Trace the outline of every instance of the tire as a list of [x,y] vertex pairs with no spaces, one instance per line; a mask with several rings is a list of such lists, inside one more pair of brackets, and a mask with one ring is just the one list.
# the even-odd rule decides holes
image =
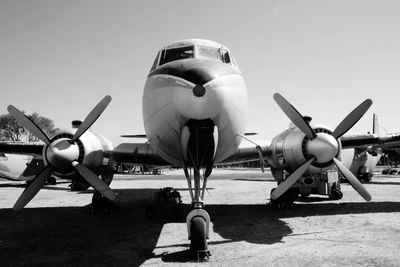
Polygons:
[[331,195],[328,197],[332,200],[339,200],[343,197],[343,193],[339,190],[335,189],[333,189]]
[[99,193],[97,192],[96,192],[93,194],[91,207],[92,212],[97,213],[105,213],[109,211],[114,207],[112,202]]
[[47,184],[52,185],[56,185],[56,179],[53,177],[49,177],[46,182]]
[[207,260],[209,255],[208,246],[207,247],[206,225],[206,221],[203,217],[197,216],[192,219],[190,227],[191,237],[191,239],[190,250],[194,253],[198,260]]

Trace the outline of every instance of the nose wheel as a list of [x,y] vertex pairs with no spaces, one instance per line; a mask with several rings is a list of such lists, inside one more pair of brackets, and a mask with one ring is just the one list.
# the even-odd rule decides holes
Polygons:
[[[192,201],[193,210],[187,215],[186,220],[188,235],[190,242],[190,250],[193,258],[199,262],[203,261],[207,261],[209,259],[210,253],[208,249],[207,240],[209,236],[210,221],[210,217],[208,213],[204,210],[204,204],[203,200],[204,196],[204,192],[206,189],[207,176],[205,174],[203,181],[203,186],[201,186],[201,176],[199,170],[195,168],[193,169],[193,177],[186,166],[184,168]],[[192,187],[192,176],[194,181],[194,187]]]
[[210,253],[208,249],[207,241],[209,233],[210,216],[208,214],[204,209],[200,208],[196,208],[191,211],[188,215],[186,219],[188,230],[190,242],[190,250],[193,256],[198,262],[205,261],[209,260]]

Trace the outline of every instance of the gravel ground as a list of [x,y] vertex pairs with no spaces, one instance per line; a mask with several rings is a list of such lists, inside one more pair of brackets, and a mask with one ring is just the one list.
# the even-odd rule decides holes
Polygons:
[[172,171],[165,175],[127,176],[116,175],[111,187],[117,191],[125,201],[124,207],[105,214],[92,214],[89,207],[93,190],[78,193],[68,191],[68,183],[59,183],[55,186],[45,186],[23,211],[16,213],[10,209],[24,188],[19,182],[0,181],[0,266],[151,266],[155,265],[250,266],[400,266],[400,176],[376,176],[366,187],[372,195],[372,201],[367,203],[347,184],[342,185],[343,199],[339,201],[330,201],[325,197],[311,196],[308,201],[296,202],[294,209],[282,210],[271,209],[267,204],[270,190],[276,186],[270,173],[263,174],[255,170],[230,170],[216,169],[209,182],[205,208],[210,214],[212,223],[210,231],[209,248],[212,254],[208,263],[198,263],[191,261],[187,254],[188,245],[186,225],[183,219],[170,219],[165,217],[153,220],[146,219],[145,206],[153,200],[155,190],[167,186],[175,187],[181,192],[183,203],[182,214],[189,209],[189,196],[186,182],[181,171]]

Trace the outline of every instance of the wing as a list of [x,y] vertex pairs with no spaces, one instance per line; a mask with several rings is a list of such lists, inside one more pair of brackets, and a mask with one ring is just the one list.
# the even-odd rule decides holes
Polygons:
[[340,138],[340,140],[343,148],[361,148],[365,147],[387,148],[392,148],[399,147],[400,145],[400,135],[384,136],[377,136],[373,134],[367,134],[365,135],[344,136]]
[[44,168],[44,162],[40,156],[33,157],[17,155],[5,155],[0,162],[0,177],[10,180],[17,181],[28,181],[33,180],[36,175]]
[[110,157],[113,162],[122,163],[129,163],[149,165],[160,166],[170,166],[171,164],[161,158],[161,156],[154,152],[150,145],[147,143],[121,143],[113,149],[110,153]]
[[10,154],[31,155],[41,155],[43,150],[44,145],[41,143],[29,143],[9,142],[0,142],[0,151],[1,153]]
[[17,174],[13,173],[9,171],[3,170],[2,166],[0,164],[0,177],[8,180],[17,181],[21,181],[20,176]]

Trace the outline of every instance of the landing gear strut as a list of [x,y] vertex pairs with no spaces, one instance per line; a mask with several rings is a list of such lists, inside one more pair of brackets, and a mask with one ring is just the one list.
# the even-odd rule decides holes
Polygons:
[[[93,194],[92,201],[90,208],[91,211],[95,213],[105,213],[112,210],[114,207],[115,209],[115,203],[111,201],[105,197],[100,193],[96,190]],[[112,181],[113,177],[113,175],[110,177],[109,175],[105,176],[104,173],[101,176],[101,177],[105,184],[110,185]]]
[[[290,209],[294,207],[294,200],[296,196],[294,190],[292,189],[288,189],[287,191],[278,198],[274,200],[271,197],[270,203],[271,207],[277,209]],[[276,188],[273,188],[271,191],[271,195],[272,193]]]
[[[207,240],[209,233],[210,217],[204,209],[204,194],[206,190],[207,180],[211,173],[216,150],[218,146],[218,130],[211,119],[199,120],[190,119],[181,130],[181,144],[183,153],[182,160],[183,167],[187,181],[193,209],[187,216],[186,220],[189,238],[191,241],[190,246],[190,250],[198,261],[207,261],[210,255],[207,244]],[[192,185],[192,177],[193,179],[193,188]],[[201,184],[201,179],[203,183]]]
[[334,200],[338,200],[342,199],[343,195],[343,194],[339,189],[333,188],[335,189],[332,189],[330,196],[329,194],[329,199]]
[[94,213],[105,213],[113,209],[114,205],[111,201],[104,197],[103,195],[96,191],[97,192],[94,192],[92,199],[92,203],[90,207],[91,211]]
[[208,177],[204,176],[203,185],[204,186],[200,187],[200,174],[195,168],[193,171],[194,188],[192,188],[191,176],[185,167],[185,173],[188,183],[190,193],[192,201],[193,210],[187,215],[186,220],[189,238],[190,242],[190,250],[193,254],[194,258],[198,261],[206,261],[209,259],[210,253],[208,249],[207,240],[209,236],[210,218],[209,214],[204,210],[204,201],[203,203],[204,192],[206,189],[206,183]]

